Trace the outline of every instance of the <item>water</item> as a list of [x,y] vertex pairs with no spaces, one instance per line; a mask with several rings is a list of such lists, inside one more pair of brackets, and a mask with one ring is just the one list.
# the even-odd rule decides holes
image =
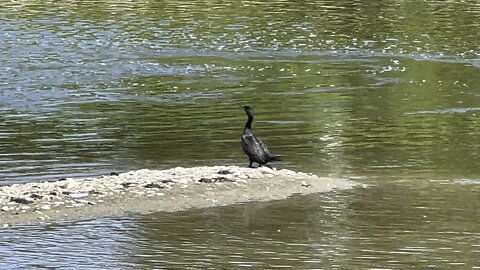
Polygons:
[[[37,268],[64,269],[136,269],[140,268],[173,269],[236,269],[243,268],[266,269],[286,268],[291,269],[350,269],[354,268],[401,269],[470,269],[478,267],[479,238],[478,225],[478,192],[476,197],[468,192],[470,187],[453,187],[450,196],[445,198],[428,196],[425,192],[392,184],[353,191],[293,198],[285,201],[249,204],[202,210],[191,210],[186,212],[153,214],[148,216],[111,220],[84,221],[71,224],[46,226],[42,228],[25,227],[6,232],[0,251],[3,257],[0,261],[0,269],[19,265],[27,269]],[[469,208],[463,209],[457,205],[471,204]],[[467,195],[458,196],[457,192]]]
[[225,1],[216,3],[193,1],[188,3],[136,1],[122,4],[107,1],[43,2],[1,2],[0,8],[0,185],[99,174],[132,169],[224,164],[247,165],[238,143],[245,116],[239,104],[251,105],[257,113],[254,128],[273,153],[285,156],[278,167],[336,176],[356,176],[370,188],[296,198],[280,202],[258,203],[176,213],[108,219],[44,226],[28,226],[1,231],[0,262],[1,269],[62,268],[137,268],[221,269],[251,267],[255,268],[332,269],[372,268],[409,269],[480,268],[477,257],[480,252],[479,208],[480,160],[479,118],[480,104],[479,48],[480,4],[476,1],[451,2],[437,1],[318,1],[302,3],[288,1],[256,2]]

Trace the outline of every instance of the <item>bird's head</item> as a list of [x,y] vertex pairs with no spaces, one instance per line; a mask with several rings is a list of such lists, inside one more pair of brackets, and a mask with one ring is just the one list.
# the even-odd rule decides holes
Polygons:
[[249,117],[253,117],[254,115],[253,109],[249,106],[245,106],[241,105],[239,106],[242,107],[245,111]]

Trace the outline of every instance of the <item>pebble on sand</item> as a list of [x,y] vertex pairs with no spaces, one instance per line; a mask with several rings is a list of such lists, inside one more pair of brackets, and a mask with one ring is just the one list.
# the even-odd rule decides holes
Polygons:
[[[165,170],[152,170],[146,169],[80,179],[74,179],[68,178],[53,182],[29,183],[0,186],[0,220],[7,224],[37,221],[39,212],[43,220],[69,219],[86,216],[90,213],[97,213],[96,216],[114,214],[120,214],[125,211],[132,212],[142,212],[142,207],[151,211],[160,208],[164,211],[170,211],[186,209],[190,207],[208,207],[255,200],[267,200],[285,198],[294,194],[305,194],[317,192],[323,192],[336,188],[347,189],[358,184],[342,178],[323,178],[310,174],[283,169],[279,170],[262,167],[256,169],[234,166],[204,166],[188,168],[178,167]],[[194,201],[199,205],[194,205]]]

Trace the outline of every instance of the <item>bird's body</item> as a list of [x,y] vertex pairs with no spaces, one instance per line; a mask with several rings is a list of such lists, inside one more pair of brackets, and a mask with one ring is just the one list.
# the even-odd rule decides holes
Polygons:
[[265,165],[269,162],[276,161],[280,160],[280,157],[271,155],[266,145],[259,139],[253,134],[252,126],[254,115],[253,110],[248,106],[240,106],[245,109],[248,116],[248,119],[245,125],[242,136],[241,143],[243,150],[249,158],[249,167],[253,168],[253,162],[260,164],[258,166]]

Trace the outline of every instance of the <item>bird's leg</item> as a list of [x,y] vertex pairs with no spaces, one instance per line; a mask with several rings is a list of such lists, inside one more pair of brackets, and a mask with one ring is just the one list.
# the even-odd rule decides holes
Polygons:
[[254,168],[253,165],[253,160],[250,159],[249,168]]

